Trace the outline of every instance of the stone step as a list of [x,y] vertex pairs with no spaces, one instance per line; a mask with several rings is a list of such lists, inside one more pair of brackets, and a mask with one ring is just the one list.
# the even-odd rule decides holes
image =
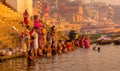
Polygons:
[[2,33],[0,33],[0,37],[4,37],[4,34]]
[[[21,21],[23,21],[23,19],[22,15],[19,14],[10,8],[9,8],[6,6],[0,3],[0,24],[1,22],[0,31],[0,48],[10,47],[14,47],[19,46],[21,45],[20,41],[20,37],[19,37],[21,32],[25,30],[24,29],[21,25],[21,24],[18,23]],[[18,28],[19,30],[18,34],[17,32],[13,30],[12,26],[16,26],[17,30]],[[12,34],[13,33],[15,34]]]
[[0,37],[0,40],[7,40],[9,38],[4,36],[2,37]]
[[2,41],[2,44],[12,44],[13,43],[11,39],[7,40]]
[[3,48],[2,44],[1,46],[0,44],[0,49]]

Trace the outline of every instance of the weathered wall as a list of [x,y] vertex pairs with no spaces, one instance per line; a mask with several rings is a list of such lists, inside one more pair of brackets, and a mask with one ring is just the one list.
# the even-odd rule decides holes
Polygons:
[[17,5],[18,3],[17,7],[17,11],[21,13],[23,13],[25,9],[28,10],[29,14],[32,15],[32,7],[33,9],[32,4],[32,0],[17,0]]
[[26,8],[27,11],[28,9],[29,14],[32,15],[32,7],[33,9],[32,4],[33,4],[32,0],[6,0],[6,4],[8,5],[18,12],[22,14]]

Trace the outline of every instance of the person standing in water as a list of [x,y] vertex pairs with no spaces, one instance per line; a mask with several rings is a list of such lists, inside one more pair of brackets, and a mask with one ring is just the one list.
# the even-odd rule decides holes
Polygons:
[[84,42],[85,48],[90,48],[90,38],[89,40],[88,36],[86,36]]
[[84,47],[85,42],[84,44],[85,36],[83,34],[82,37],[80,39],[79,43],[80,47]]

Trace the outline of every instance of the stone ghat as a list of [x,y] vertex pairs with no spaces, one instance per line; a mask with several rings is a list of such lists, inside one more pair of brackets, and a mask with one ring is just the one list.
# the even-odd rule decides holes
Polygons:
[[[22,17],[22,16],[23,15],[19,14],[10,8],[1,3],[0,4],[0,25],[1,23],[0,28],[0,49],[3,48],[10,48],[20,46],[20,41],[19,34],[25,29],[23,28],[22,27],[19,23],[23,20]],[[13,27],[17,28],[18,30],[17,32]]]

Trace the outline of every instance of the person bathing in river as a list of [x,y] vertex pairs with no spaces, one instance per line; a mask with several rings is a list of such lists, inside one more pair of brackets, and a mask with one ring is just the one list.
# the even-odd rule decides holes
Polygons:
[[67,40],[65,44],[66,44],[67,51],[71,51],[71,44],[70,40]]
[[40,47],[38,50],[38,57],[41,57],[39,58],[43,57],[43,51]]
[[75,42],[75,40],[72,40],[71,43],[71,50],[72,50],[76,49]]
[[56,55],[57,53],[57,43],[54,41],[53,41],[51,46],[52,50],[52,55]]
[[58,54],[62,54],[63,49],[62,40],[59,40],[58,45]]
[[90,48],[90,38],[89,40],[88,36],[86,36],[84,41],[85,47],[86,48]]
[[27,57],[27,53],[28,49],[27,45],[28,43],[28,37],[27,36],[23,38],[22,38],[21,42],[22,46],[22,50],[25,57]]
[[84,47],[84,43],[85,37],[83,34],[82,37],[80,39],[79,43],[80,47]]
[[28,60],[30,61],[35,59],[33,50],[29,50],[31,51],[28,51]]
[[66,53],[68,52],[68,50],[66,46],[66,44],[67,40],[66,40],[63,45],[63,52]]
[[79,39],[75,39],[74,45],[77,47],[81,46],[79,44]]
[[52,51],[51,44],[47,44],[46,48],[47,46],[47,56],[48,58],[52,57]]

